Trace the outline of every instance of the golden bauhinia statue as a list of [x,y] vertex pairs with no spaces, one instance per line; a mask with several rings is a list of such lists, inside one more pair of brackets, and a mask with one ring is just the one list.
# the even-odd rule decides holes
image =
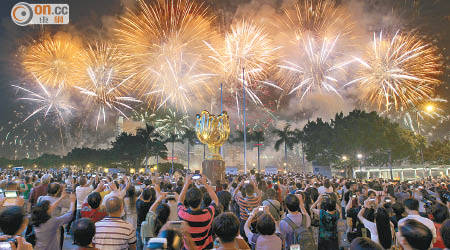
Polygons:
[[201,114],[197,114],[196,126],[196,130],[197,138],[204,144],[208,145],[209,150],[214,160],[222,160],[220,153],[220,147],[228,140],[230,132],[229,119],[228,115],[225,111],[221,114],[217,116],[211,115],[208,111],[204,110]]

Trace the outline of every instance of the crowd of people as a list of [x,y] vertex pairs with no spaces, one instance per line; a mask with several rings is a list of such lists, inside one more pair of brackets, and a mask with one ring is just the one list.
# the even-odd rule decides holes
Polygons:
[[336,178],[291,173],[271,175],[260,174],[251,169],[247,175],[227,175],[225,180],[210,182],[205,175],[197,174],[157,174],[151,173],[119,174],[70,172],[38,170],[4,171],[0,174],[0,250],[6,249],[29,250],[62,250],[65,240],[70,240],[80,250],[150,249],[189,250],[215,249],[222,250],[248,249],[265,250],[338,250],[342,249],[361,250],[401,249],[408,250],[450,249],[450,227],[449,212],[450,204],[449,179],[445,177],[429,177],[421,180],[407,181],[375,179],[367,180]]

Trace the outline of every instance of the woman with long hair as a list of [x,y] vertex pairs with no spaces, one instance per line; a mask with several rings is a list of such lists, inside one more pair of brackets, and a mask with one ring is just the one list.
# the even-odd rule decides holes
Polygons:
[[384,207],[380,207],[376,212],[374,222],[367,220],[364,216],[365,210],[371,208],[371,202],[368,198],[364,203],[364,205],[358,214],[358,218],[364,225],[364,227],[370,231],[371,239],[373,241],[380,244],[384,249],[389,249],[393,246],[394,225],[390,221],[389,213]]
[[137,218],[136,207],[135,208],[136,202],[136,194],[135,187],[134,185],[130,185],[126,192],[126,195],[124,199],[124,204],[126,221],[133,225],[134,228],[136,228],[136,222]]
[[140,234],[143,246],[147,245],[149,239],[156,236],[160,232],[161,228],[165,225],[168,220],[170,213],[170,207],[166,204],[161,202],[165,197],[167,193],[161,193],[157,200],[152,204],[144,221],[142,222],[140,230],[141,230]]
[[74,194],[70,195],[70,207],[69,211],[65,214],[61,216],[57,217],[52,217],[51,215],[53,211],[57,207],[59,203],[65,196],[65,192],[63,192],[60,198],[51,205],[49,200],[44,200],[37,203],[37,205],[33,208],[31,216],[31,225],[33,226],[36,236],[36,244],[35,249],[44,250],[56,250],[61,249],[61,244],[60,246],[61,238],[60,240],[61,235],[60,231],[62,226],[68,223],[72,220],[74,212],[76,208],[76,197]]

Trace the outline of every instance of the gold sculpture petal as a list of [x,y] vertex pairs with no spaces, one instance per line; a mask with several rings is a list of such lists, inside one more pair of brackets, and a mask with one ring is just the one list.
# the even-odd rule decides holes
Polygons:
[[198,140],[204,144],[207,144],[213,159],[222,160],[220,153],[220,147],[228,140],[230,132],[229,119],[227,112],[224,111],[223,113],[216,117],[215,115],[211,115],[208,111],[204,110],[201,114],[197,114],[196,127],[196,132]]

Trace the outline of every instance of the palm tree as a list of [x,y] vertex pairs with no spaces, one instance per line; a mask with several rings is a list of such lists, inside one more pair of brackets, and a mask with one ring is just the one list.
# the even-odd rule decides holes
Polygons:
[[305,159],[304,150],[304,146],[305,146],[304,142],[305,134],[303,130],[298,129],[294,129],[293,133],[292,133],[294,137],[295,143],[296,144],[300,144],[302,153],[302,164],[304,173],[306,173]]
[[169,109],[169,110],[165,117],[161,119],[157,120],[157,122],[160,126],[158,127],[158,131],[165,135],[165,136],[172,144],[172,153],[171,151],[172,157],[171,156],[172,163],[172,168],[171,172],[173,173],[174,167],[174,146],[175,142],[181,141],[181,139],[184,134],[186,129],[188,129],[187,123],[189,116],[185,115],[178,114],[178,113]]
[[167,158],[167,148],[164,141],[158,140],[160,139],[155,139],[152,143],[152,145],[150,149],[150,155],[156,157],[156,162],[157,160],[156,166],[158,166],[159,162],[159,158],[161,158],[164,160],[168,159]]
[[148,123],[146,123],[145,126],[145,128],[140,128],[136,130],[136,135],[142,137],[144,140],[146,144],[146,154],[145,161],[147,162],[149,151],[150,146],[153,142],[153,140],[160,137],[161,136],[157,133],[156,132],[156,128]]
[[260,172],[260,147],[261,143],[265,140],[264,133],[263,131],[255,131],[251,134],[250,138],[251,136],[252,141],[256,142],[257,148],[257,152],[258,168],[258,172]]
[[[256,143],[258,151],[258,157],[257,155],[258,165],[258,173],[260,170],[260,147],[261,143],[265,140],[264,133],[263,131],[254,131],[250,132],[249,128],[247,128],[247,141]],[[243,142],[244,140],[244,135],[243,131],[236,131],[235,136],[232,137],[232,139],[230,139],[230,143],[239,142]]]
[[291,126],[292,125],[287,124],[283,129],[275,129],[271,132],[274,134],[279,138],[275,143],[274,147],[276,151],[279,151],[281,144],[284,144],[285,162],[284,160],[285,169],[286,171],[287,165],[287,150],[289,149],[293,149],[294,142],[294,138],[292,132],[294,131],[290,130]]
[[185,132],[182,138],[184,144],[184,141],[187,141],[187,154],[188,164],[187,166],[189,171],[190,167],[190,146],[192,146],[196,144],[197,138],[196,132],[195,130],[191,128],[187,128],[186,130],[185,128]]

